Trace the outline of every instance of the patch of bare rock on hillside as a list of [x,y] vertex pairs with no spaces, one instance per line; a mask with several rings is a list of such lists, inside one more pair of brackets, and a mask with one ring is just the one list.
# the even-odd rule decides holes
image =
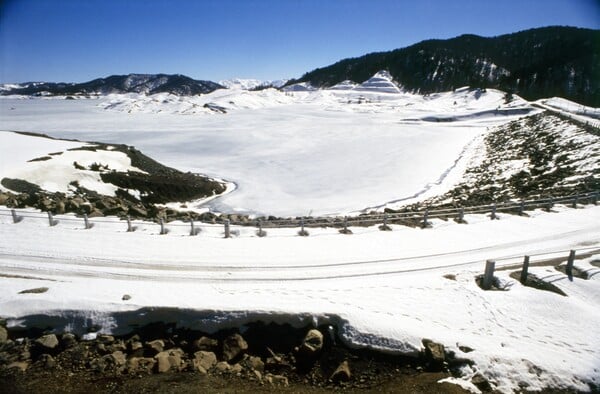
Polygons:
[[[430,341],[424,342],[425,350],[418,358],[392,356],[365,350],[352,350],[342,345],[333,333],[335,329],[328,327],[296,329],[286,325],[256,323],[244,326],[243,330],[223,330],[211,335],[197,331],[175,328],[171,325],[157,323],[139,329],[124,337],[92,333],[79,337],[69,333],[58,334],[40,331],[16,331],[0,326],[0,379],[3,392],[19,393],[32,392],[199,392],[263,392],[267,391],[288,392],[365,391],[385,391],[463,393],[463,389],[457,386],[436,381],[452,375],[454,370],[468,361],[445,351],[443,346]],[[490,387],[484,378],[481,383],[483,390]]]

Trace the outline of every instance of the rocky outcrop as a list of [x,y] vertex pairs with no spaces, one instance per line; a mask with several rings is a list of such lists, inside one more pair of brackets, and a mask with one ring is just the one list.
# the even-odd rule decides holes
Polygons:
[[[36,337],[21,337],[18,342],[11,339],[15,334],[9,332],[0,338],[0,381],[7,376],[14,378],[15,374],[38,374],[45,377],[63,371],[70,374],[88,374],[90,380],[101,380],[109,378],[129,379],[158,374],[196,373],[222,379],[239,379],[276,388],[294,386],[293,391],[303,391],[300,385],[334,388],[338,386],[365,389],[381,387],[382,382],[397,374],[407,373],[413,375],[421,369],[431,371],[430,362],[442,360],[442,356],[449,357],[440,344],[429,341],[425,346],[428,355],[418,359],[407,360],[349,349],[322,335],[327,330],[326,326],[319,329],[297,329],[285,326],[247,325],[244,335],[230,331],[218,332],[210,335],[185,329],[176,329],[167,325],[155,324],[124,337],[102,334],[84,336],[87,340],[70,333],[59,335],[47,334]],[[0,336],[7,329],[0,320]],[[311,363],[303,363],[308,356]]]
[[234,334],[226,338],[223,343],[223,352],[222,350],[224,360],[229,362],[239,357],[248,349],[248,345],[242,336],[238,334]]

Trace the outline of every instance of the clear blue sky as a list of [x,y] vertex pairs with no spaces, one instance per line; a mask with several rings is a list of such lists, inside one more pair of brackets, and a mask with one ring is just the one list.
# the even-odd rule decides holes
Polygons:
[[600,0],[264,0],[0,0],[0,82],[51,81],[80,82],[113,74],[142,73],[180,73],[199,79],[217,80],[234,77],[268,79],[299,77],[305,72],[333,63],[343,58],[359,56],[367,53],[404,47],[428,38],[448,38],[467,33],[490,36],[550,25],[565,25],[600,29]]

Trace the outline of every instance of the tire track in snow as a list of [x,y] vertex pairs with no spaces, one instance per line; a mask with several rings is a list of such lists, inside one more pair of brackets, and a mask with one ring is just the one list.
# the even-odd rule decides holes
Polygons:
[[[521,251],[517,254],[507,253],[513,248],[532,245],[527,252],[537,252],[533,248],[536,243],[557,240],[563,240],[578,236],[591,230],[600,231],[600,227],[593,227],[547,236],[478,248],[425,255],[376,260],[332,263],[281,266],[265,265],[217,266],[156,264],[107,259],[98,259],[91,257],[69,257],[47,256],[7,253],[0,253],[0,267],[14,273],[33,272],[62,277],[77,276],[105,278],[149,280],[208,281],[220,282],[225,281],[247,282],[268,281],[298,281],[344,279],[420,272],[468,266],[482,263],[485,259],[494,258],[500,260],[520,259],[525,252]],[[543,253],[551,254],[563,249],[550,250],[543,248]],[[306,273],[307,268],[311,270],[311,274]],[[503,256],[497,254],[504,250]],[[339,272],[343,268],[351,269]],[[497,256],[490,256],[495,251]]]

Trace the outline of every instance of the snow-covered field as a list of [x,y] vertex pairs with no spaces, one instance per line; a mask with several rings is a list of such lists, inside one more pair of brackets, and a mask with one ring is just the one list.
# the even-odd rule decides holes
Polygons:
[[[396,226],[388,233],[373,227],[352,228],[353,235],[340,235],[336,229],[310,229],[310,237],[297,237],[297,229],[268,229],[268,237],[258,238],[251,227],[233,228],[240,235],[224,240],[220,225],[204,225],[198,237],[189,236],[189,224],[168,223],[169,233],[161,236],[157,224],[138,222],[136,232],[126,232],[126,224],[113,218],[93,218],[94,227],[85,231],[82,220],[71,215],[58,216],[59,225],[50,227],[44,213],[26,209],[18,212],[26,218],[15,225],[6,207],[0,207],[0,315],[12,325],[47,325],[82,333],[95,324],[104,332],[123,332],[130,324],[162,319],[205,330],[236,326],[259,319],[298,324],[334,324],[346,344],[405,354],[418,353],[423,338],[431,339],[475,363],[463,369],[459,383],[477,390],[468,381],[479,372],[502,392],[549,387],[588,390],[588,383],[600,384],[600,270],[597,266],[600,255],[576,261],[576,266],[589,273],[591,279],[568,278],[552,266],[531,266],[530,272],[564,290],[568,297],[520,285],[508,275],[519,268],[496,272],[506,291],[482,291],[475,282],[487,259],[495,259],[499,267],[522,262],[522,255],[532,255],[532,262],[566,256],[571,248],[581,253],[600,250],[600,206],[587,205],[574,209],[558,205],[553,212],[534,211],[527,217],[504,215],[492,222],[486,215],[467,215],[468,226],[434,219],[433,228],[425,230]],[[293,92],[224,90],[200,97],[150,96],[115,96],[77,100],[0,97],[1,129],[41,132],[57,137],[133,145],[167,165],[236,182],[236,191],[208,203],[213,211],[295,215],[355,212],[394,201],[398,204],[444,192],[460,181],[466,163],[481,153],[482,137],[490,127],[538,111],[519,98],[505,105],[503,92],[459,90],[425,97],[393,91],[380,76],[360,86],[346,85],[335,89]],[[33,142],[0,146],[0,178],[22,170],[27,160],[69,147],[70,142],[48,140],[47,148]],[[46,293],[18,294],[22,290],[48,286]],[[203,106],[208,103],[226,110],[221,114]],[[458,346],[468,346],[475,351],[463,354]],[[129,164],[111,156],[123,169]]]
[[[532,108],[521,99],[505,106],[502,92],[489,90],[485,93],[464,89],[425,97],[403,93],[388,93],[385,85],[382,92],[374,82],[355,90],[325,90],[310,92],[219,90],[211,94],[197,97],[153,96],[109,96],[104,98],[72,100],[0,98],[2,129],[41,132],[56,137],[134,145],[156,160],[181,170],[201,173],[237,183],[236,192],[211,202],[209,208],[219,212],[234,212],[289,216],[349,213],[395,201],[402,201],[440,191],[441,181],[453,179],[452,168],[463,165],[462,158],[489,126],[507,121],[520,115],[504,115],[495,109]],[[208,102],[227,109],[227,114],[216,113],[203,107]],[[436,122],[454,116],[456,121]],[[452,181],[442,186],[450,188]]]

